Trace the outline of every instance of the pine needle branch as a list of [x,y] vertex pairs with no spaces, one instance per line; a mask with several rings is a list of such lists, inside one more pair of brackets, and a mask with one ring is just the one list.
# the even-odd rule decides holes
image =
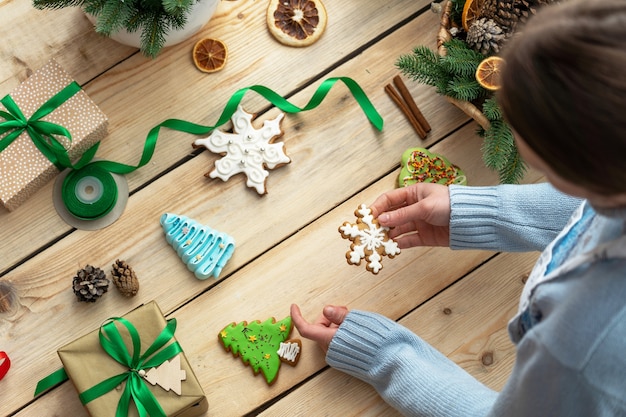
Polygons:
[[484,95],[484,90],[473,77],[471,78],[457,76],[449,82],[447,90],[447,95],[463,101],[472,101]]

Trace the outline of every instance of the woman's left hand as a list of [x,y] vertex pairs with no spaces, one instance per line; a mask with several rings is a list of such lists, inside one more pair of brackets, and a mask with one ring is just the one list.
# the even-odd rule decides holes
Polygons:
[[296,304],[292,304],[291,309],[291,316],[294,324],[301,336],[317,343],[325,353],[328,349],[330,343],[349,311],[346,307],[329,305],[324,307],[322,314],[317,318],[315,322],[310,323],[304,319],[299,308]]

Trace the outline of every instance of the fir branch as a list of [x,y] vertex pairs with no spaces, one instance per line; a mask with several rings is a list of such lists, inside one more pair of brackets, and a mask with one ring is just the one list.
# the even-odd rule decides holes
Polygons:
[[480,97],[484,94],[484,90],[476,80],[474,77],[471,78],[456,76],[448,84],[447,91],[447,95],[460,100],[467,101],[472,101]]
[[85,0],[33,0],[33,6],[38,9],[57,9],[67,7],[82,6],[85,2]]
[[511,184],[518,183],[522,180],[527,170],[527,166],[521,157],[516,147],[514,146],[505,166],[499,170],[499,176],[500,182],[507,184]]
[[180,13],[182,14],[172,14],[167,16],[167,24],[170,28],[175,29],[182,29],[187,23],[187,17],[185,13]]
[[503,114],[494,96],[488,98],[484,101],[482,109],[484,114],[489,121],[503,120]]
[[481,54],[473,50],[464,42],[458,39],[455,38],[443,44],[447,52],[441,60],[441,64],[448,73],[464,77],[475,77],[477,67],[484,58]]
[[130,6],[130,2],[118,1],[115,2],[107,1],[102,8],[97,17],[96,25],[95,29],[97,33],[100,33],[108,36],[112,33],[115,32],[124,27],[124,23],[132,13],[132,10]]
[[145,55],[152,58],[156,57],[163,46],[165,42],[165,35],[167,32],[167,25],[162,15],[158,14],[151,14],[146,16],[146,17],[142,24],[141,45],[141,49]]
[[168,14],[173,15],[182,15],[196,0],[162,0],[162,4],[164,9]]
[[405,75],[418,82],[435,87],[439,94],[445,94],[446,89],[451,77],[440,65],[440,56],[425,46],[417,46],[414,50],[412,55],[403,55],[398,58],[396,65],[401,71]]
[[451,20],[455,22],[460,22],[462,17],[462,12],[464,8],[465,2],[465,0],[450,0],[452,4],[452,7],[450,15]]
[[108,0],[86,0],[82,6],[83,11],[87,13],[97,17],[101,12]]
[[495,171],[500,171],[506,165],[510,155],[515,151],[515,145],[512,133],[507,124],[500,120],[496,120],[491,123],[490,129],[484,131],[483,152],[483,158],[486,166]]
[[128,15],[127,19],[124,23],[125,27],[128,32],[135,32],[140,29],[143,23],[147,17],[147,13],[143,11],[138,8],[134,8],[133,12]]

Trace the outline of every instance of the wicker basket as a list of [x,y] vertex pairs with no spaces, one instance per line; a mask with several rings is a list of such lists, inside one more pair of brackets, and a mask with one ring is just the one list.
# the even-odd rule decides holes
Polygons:
[[[452,23],[450,18],[450,14],[452,9],[452,2],[448,0],[445,0],[441,17],[439,31],[437,35],[437,53],[442,56],[446,55],[446,49],[444,43],[452,39],[452,36],[450,30]],[[484,130],[488,130],[490,127],[490,123],[480,109],[470,102],[460,100],[447,96],[446,97],[447,100],[460,109],[479,124]]]

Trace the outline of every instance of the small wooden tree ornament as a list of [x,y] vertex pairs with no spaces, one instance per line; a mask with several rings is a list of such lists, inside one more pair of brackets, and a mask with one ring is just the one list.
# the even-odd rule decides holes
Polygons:
[[181,368],[180,354],[168,361],[166,361],[157,367],[151,368],[146,371],[140,371],[140,375],[150,383],[153,385],[158,385],[166,391],[172,391],[178,395],[182,395],[182,381],[186,380],[186,371]]

